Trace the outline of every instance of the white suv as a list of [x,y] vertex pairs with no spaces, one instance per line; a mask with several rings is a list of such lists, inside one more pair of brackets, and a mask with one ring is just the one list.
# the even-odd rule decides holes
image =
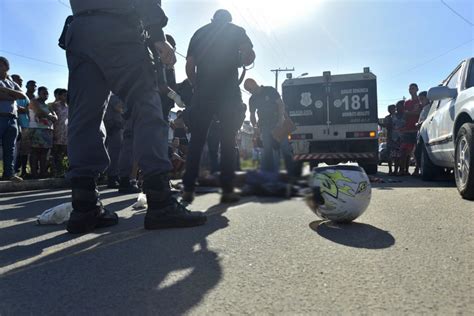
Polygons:
[[431,88],[428,93],[428,97],[433,103],[427,118],[421,127],[420,134],[423,145],[422,149],[421,170],[423,180],[432,180],[445,169],[454,169],[456,184],[461,196],[466,199],[474,200],[474,58],[470,58],[461,62],[440,86]]

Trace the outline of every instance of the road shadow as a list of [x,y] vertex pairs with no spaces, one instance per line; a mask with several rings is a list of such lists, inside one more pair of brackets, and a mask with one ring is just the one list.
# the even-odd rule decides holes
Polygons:
[[[94,314],[181,315],[186,313],[199,303],[208,292],[218,284],[222,277],[222,270],[217,253],[209,247],[207,237],[215,232],[228,226],[227,218],[218,213],[208,214],[208,223],[203,226],[187,229],[174,229],[155,231],[145,231],[141,221],[128,230],[117,232],[120,225],[111,229],[109,234],[71,246],[42,257],[30,264],[23,265],[0,276],[0,310],[10,314]],[[58,242],[68,241],[68,236],[60,235],[48,241],[42,241],[38,248]]]
[[[50,208],[70,201],[70,191],[63,191],[59,192],[53,191],[41,191],[39,192],[29,193],[29,195],[23,196],[11,197],[8,203],[9,207],[4,209],[0,209],[0,221],[11,221],[6,225],[4,224],[0,229],[0,247],[30,239],[59,230],[64,229],[64,225],[52,225],[50,226],[36,225],[35,218],[44,211]],[[113,211],[117,211],[129,207],[136,199],[136,194],[128,196],[124,196],[125,200],[118,201],[110,203],[106,203],[106,208]],[[100,193],[102,199],[117,197],[121,195],[114,191]],[[4,258],[0,258],[0,263],[2,262]]]
[[[0,203],[0,211],[8,210],[5,206],[11,205],[15,205],[22,204],[28,202],[32,202],[45,200],[59,198],[70,198],[71,194],[71,190],[60,190],[56,191],[48,190],[40,190],[38,191],[22,192],[18,192],[12,193],[7,196],[2,193]],[[108,190],[106,191],[100,191],[100,195],[101,199],[116,197],[121,195],[115,190]]]
[[310,228],[322,237],[339,244],[355,248],[374,249],[383,249],[391,247],[395,244],[395,238],[388,232],[368,224],[353,222],[345,224],[336,223],[331,221],[318,220],[309,224]]
[[[36,224],[30,220],[24,223],[0,229],[0,260],[0,268],[4,267],[18,261],[26,260],[42,253],[47,248],[69,242],[79,237],[76,235],[72,235],[65,232],[66,228],[66,224],[50,225],[40,225]],[[106,209],[117,212],[130,206],[136,200],[137,199],[131,197],[125,200],[106,204]],[[44,235],[48,235],[60,231],[64,231],[64,233],[50,238],[40,240],[23,245],[16,245],[9,248],[8,245],[24,242]],[[119,221],[125,229],[127,229],[137,223],[137,220],[126,220],[121,218]],[[111,229],[106,228],[95,231],[103,234],[111,231]],[[134,216],[144,214],[144,212],[134,212]],[[43,202],[47,204],[48,200]]]

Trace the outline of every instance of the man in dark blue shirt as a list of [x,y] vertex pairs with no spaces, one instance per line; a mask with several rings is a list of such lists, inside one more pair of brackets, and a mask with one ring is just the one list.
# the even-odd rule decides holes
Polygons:
[[[245,81],[244,88],[252,94],[249,102],[250,118],[253,126],[259,128],[262,136],[263,145],[262,170],[273,172],[278,172],[280,163],[280,152],[282,152],[288,174],[292,176],[294,170],[292,152],[291,147],[287,139],[283,139],[280,143],[273,138],[272,132],[277,126],[282,124],[285,118],[285,106],[278,92],[275,88],[268,86],[259,86],[254,80],[249,78]],[[258,116],[258,125],[257,123],[256,112]]]
[[166,25],[168,20],[161,8],[161,0],[70,0],[74,17],[67,30],[63,44],[66,50],[69,70],[69,95],[70,101],[68,133],[68,156],[70,160],[70,169],[67,176],[71,181],[73,210],[66,229],[71,233],[84,233],[99,227],[114,225],[119,221],[117,215],[104,209],[99,200],[96,182],[98,175],[108,167],[109,159],[104,144],[104,134],[101,130],[101,123],[110,91],[119,97],[126,106],[133,129],[133,155],[144,175],[144,191],[147,197],[148,207],[144,223],[146,229],[153,229],[202,225],[206,222],[206,218],[202,213],[189,211],[172,197],[168,176],[171,166],[168,156],[168,125],[163,116],[162,104],[156,86],[156,72],[146,48],[156,51],[165,65],[173,65],[176,61],[173,49],[165,40],[163,29]]
[[195,32],[190,42],[187,55],[186,71],[188,79],[194,89],[194,102],[190,110],[190,123],[191,139],[187,159],[186,170],[183,180],[184,187],[183,200],[189,202],[193,201],[195,181],[198,175],[200,158],[209,127],[213,119],[218,119],[222,127],[220,131],[221,155],[221,173],[220,177],[222,192],[221,203],[228,203],[237,201],[240,197],[235,194],[233,185],[235,160],[234,150],[236,133],[242,125],[245,114],[239,84],[238,67],[252,65],[255,58],[253,46],[244,29],[231,23],[233,17],[227,10],[218,10],[214,15],[211,23],[206,25]]

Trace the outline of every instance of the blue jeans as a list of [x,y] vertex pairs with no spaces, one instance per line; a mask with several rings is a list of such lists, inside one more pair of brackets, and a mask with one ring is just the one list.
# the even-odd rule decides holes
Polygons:
[[16,118],[4,117],[0,117],[0,136],[2,141],[3,157],[3,177],[8,178],[14,175],[14,157],[15,145],[16,139],[18,135],[18,127]]
[[261,168],[262,170],[272,172],[278,172],[280,164],[280,154],[282,155],[285,163],[285,167],[289,175],[292,176],[294,169],[292,148],[287,139],[280,142],[278,150],[274,145],[276,141],[273,139],[272,132],[273,128],[262,126],[261,130],[263,146],[263,150]]
[[[293,176],[294,174],[293,150],[288,140],[288,139],[285,138],[280,144],[280,149],[279,153],[280,155],[280,152],[283,157],[285,165],[285,167],[289,176]],[[278,157],[279,159],[279,154]]]

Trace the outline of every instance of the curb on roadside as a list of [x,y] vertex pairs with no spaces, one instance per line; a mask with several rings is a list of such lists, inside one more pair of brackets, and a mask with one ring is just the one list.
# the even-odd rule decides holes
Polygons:
[[[50,178],[48,179],[26,180],[20,182],[4,181],[0,181],[0,193],[12,192],[31,191],[37,190],[58,189],[63,189],[70,188],[70,184],[69,181],[63,178]],[[214,187],[219,187],[220,185],[219,176],[212,176],[210,177],[203,177],[199,178],[199,182],[201,186]],[[246,172],[238,171],[235,175],[234,184],[236,187],[240,187],[244,186],[246,177]],[[283,182],[288,180],[286,173],[280,173],[280,178]]]
[[69,181],[65,179],[57,178],[52,179],[25,180],[20,182],[4,181],[0,181],[0,193],[11,192],[29,191],[50,189],[69,188],[70,186]]

